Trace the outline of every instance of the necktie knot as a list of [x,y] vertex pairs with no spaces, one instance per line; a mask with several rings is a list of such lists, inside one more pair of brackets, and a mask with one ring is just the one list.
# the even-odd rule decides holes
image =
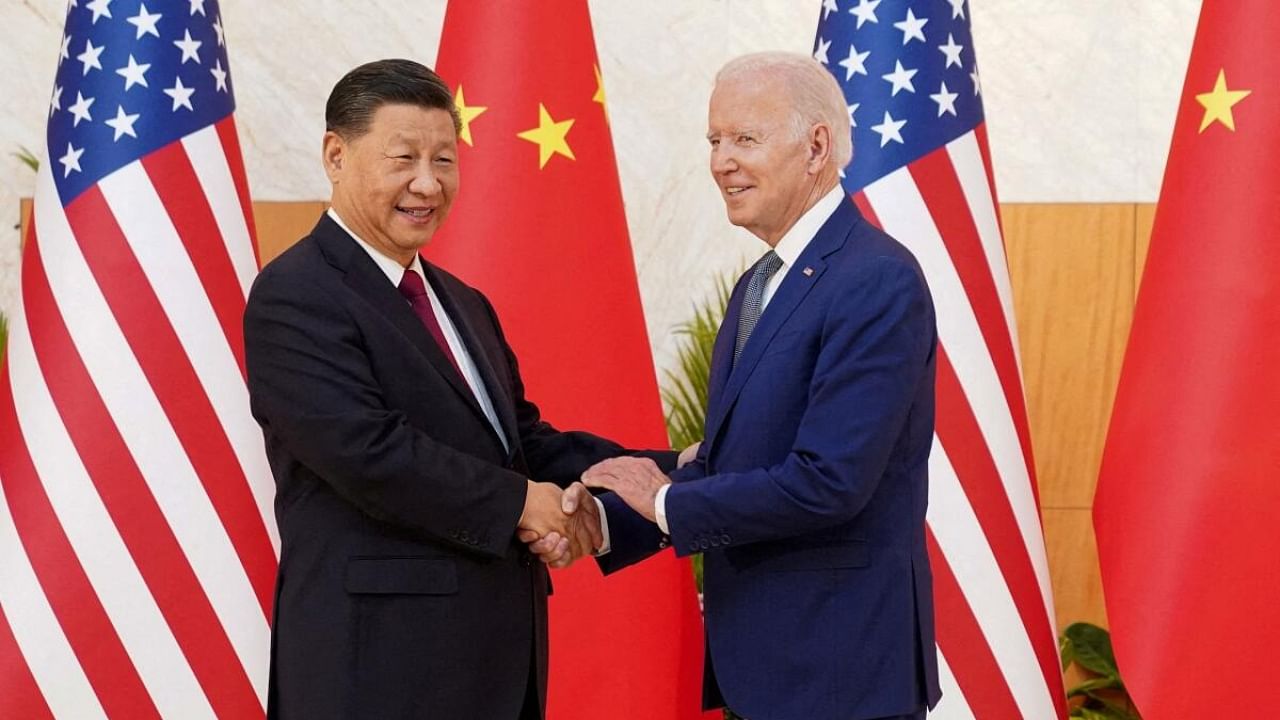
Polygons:
[[762,256],[755,269],[755,274],[762,276],[765,283],[781,268],[783,261],[772,249]]
[[411,303],[427,295],[427,291],[422,276],[411,269],[406,269],[398,287],[399,292]]
[[771,249],[758,261],[749,280],[743,299],[735,348],[734,357],[735,365],[762,313],[764,291],[769,281],[782,265],[784,261]]

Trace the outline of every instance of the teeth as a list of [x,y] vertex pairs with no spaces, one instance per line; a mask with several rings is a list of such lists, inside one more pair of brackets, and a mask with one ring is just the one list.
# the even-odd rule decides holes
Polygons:
[[430,209],[413,209],[401,208],[401,211],[412,216],[419,218],[428,216],[433,211]]
[[731,195],[737,194],[745,190],[747,188],[736,187],[726,188],[726,192]]

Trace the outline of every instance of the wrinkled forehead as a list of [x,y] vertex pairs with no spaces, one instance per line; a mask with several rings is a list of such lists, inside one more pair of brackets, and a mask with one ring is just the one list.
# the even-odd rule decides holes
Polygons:
[[708,134],[727,134],[748,131],[762,132],[787,123],[793,110],[790,93],[784,84],[767,75],[753,77],[739,76],[722,81],[713,89],[709,104],[708,117]]

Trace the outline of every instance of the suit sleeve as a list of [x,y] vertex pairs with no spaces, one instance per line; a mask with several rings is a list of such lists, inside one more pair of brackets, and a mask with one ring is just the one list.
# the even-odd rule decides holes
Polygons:
[[[886,471],[894,446],[899,440],[921,383],[930,382],[935,340],[934,317],[927,287],[915,266],[886,256],[874,260],[847,279],[849,293],[831,304],[823,321],[821,346],[808,387],[793,388],[809,397],[790,452],[780,464],[744,472],[717,474],[675,484],[666,495],[666,512],[677,554],[694,553],[696,539],[713,533],[722,538],[723,547],[783,538],[821,530],[853,519],[866,504]],[[690,465],[676,477],[694,479],[699,469]]]
[[[246,363],[253,415],[264,428],[273,464],[280,462],[279,448],[329,484],[349,502],[376,519],[452,546],[495,556],[504,554],[522,511],[526,493],[525,477],[441,444],[409,424],[403,412],[390,408],[376,379],[359,328],[327,290],[294,274],[276,273],[270,266],[259,276],[250,295],[245,314]],[[464,545],[457,537],[473,539]]]

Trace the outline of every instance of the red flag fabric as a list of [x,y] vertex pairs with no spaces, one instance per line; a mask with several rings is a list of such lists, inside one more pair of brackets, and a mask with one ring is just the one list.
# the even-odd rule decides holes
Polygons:
[[1178,718],[1209,707],[1216,718],[1273,718],[1280,695],[1280,624],[1274,619],[1280,603],[1280,431],[1280,243],[1280,55],[1271,48],[1280,32],[1280,16],[1267,0],[1207,0],[1203,5],[1185,83],[1095,498],[1094,517],[1107,608],[1120,670],[1144,719]]
[[69,5],[48,115],[47,154],[38,171],[32,217],[23,251],[20,300],[11,324],[7,358],[0,374],[0,718],[253,718],[265,715],[272,601],[279,543],[272,509],[273,487],[259,428],[249,412],[240,317],[257,267],[251,210],[234,119],[234,101],[219,4],[161,0],[125,9],[96,2]]
[[[461,188],[447,225],[428,250],[429,257],[487,293],[517,354],[528,394],[557,427],[588,429],[633,447],[666,447],[667,442],[629,240],[588,8],[585,0],[556,3],[449,3],[436,69],[453,87],[464,125],[460,145]],[[548,715],[553,718],[700,718],[702,631],[689,565],[667,553],[605,580],[591,561],[555,574],[551,610],[551,670]]]

